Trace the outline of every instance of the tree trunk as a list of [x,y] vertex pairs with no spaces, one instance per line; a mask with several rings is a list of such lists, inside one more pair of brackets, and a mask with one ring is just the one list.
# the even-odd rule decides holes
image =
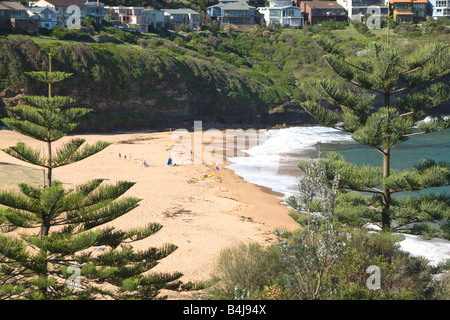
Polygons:
[[[51,138],[51,132],[49,128],[47,137],[48,145],[48,177],[47,175],[48,181],[48,187],[51,187],[52,181],[52,157]],[[52,56],[53,55],[49,54],[49,73],[53,72],[52,71]],[[48,98],[52,98],[51,91],[51,84],[49,81],[48,86]]]
[[[390,230],[390,215],[389,211],[391,202],[391,193],[389,189],[385,187],[383,182],[382,206],[382,229],[385,231]],[[390,174],[390,149],[383,149],[383,179],[387,179]],[[384,100],[386,108],[390,108],[390,99],[391,95],[389,87],[384,95]],[[390,133],[389,130],[389,126],[387,126],[387,131],[384,133],[387,137]]]
[[[389,212],[391,200],[391,194],[389,190],[384,186],[383,185],[382,204],[382,228],[385,232],[386,231],[390,229],[390,217]],[[390,169],[390,149],[384,149],[383,160],[383,179],[385,179],[389,177]]]
[[[47,176],[48,182],[47,180],[48,187],[51,187],[52,183],[52,152],[51,143],[49,140],[48,145],[48,171]],[[49,137],[48,137],[49,139],[51,138]],[[50,136],[50,133],[49,134]]]

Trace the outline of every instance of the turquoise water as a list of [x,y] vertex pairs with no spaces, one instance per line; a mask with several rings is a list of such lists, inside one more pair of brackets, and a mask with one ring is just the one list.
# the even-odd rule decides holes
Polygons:
[[[443,161],[450,162],[450,128],[443,131],[420,135],[412,136],[407,141],[397,144],[391,151],[391,168],[397,170],[411,169],[415,165],[422,159],[429,158],[438,162]],[[379,152],[367,146],[363,146],[353,141],[345,141],[341,142],[321,145],[320,149],[324,153],[331,151],[336,151],[343,155],[347,161],[360,165],[366,164],[376,166],[382,166],[382,154]],[[441,192],[445,192],[450,194],[450,187],[431,188],[420,192],[420,193]]]
[[[351,139],[351,135],[337,130],[320,126],[311,127],[295,127],[269,130],[263,143],[249,150],[250,157],[242,157],[227,159],[232,163],[229,167],[246,180],[252,183],[269,188],[286,196],[293,195],[298,195],[298,184],[302,176],[302,172],[297,166],[300,162],[318,157],[320,152],[323,158],[327,152],[333,151],[341,153],[348,161],[358,165],[382,166],[383,159],[381,153],[367,146],[361,145]],[[444,131],[412,136],[407,141],[395,145],[391,150],[391,169],[400,170],[410,169],[422,159],[431,158],[437,162],[444,161],[450,162],[450,128]],[[442,187],[440,188],[432,188],[420,191],[420,193],[439,192],[450,193],[450,187]],[[415,192],[407,194],[415,195],[419,193]]]

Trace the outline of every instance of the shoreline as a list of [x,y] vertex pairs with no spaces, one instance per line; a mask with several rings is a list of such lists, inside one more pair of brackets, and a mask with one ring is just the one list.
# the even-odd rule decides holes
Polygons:
[[[144,250],[149,247],[159,247],[165,243],[171,243],[179,247],[171,255],[159,261],[158,265],[148,272],[180,272],[184,274],[180,280],[184,282],[209,280],[215,266],[215,262],[222,249],[244,242],[256,242],[264,246],[269,245],[276,240],[272,230],[279,228],[295,229],[298,225],[288,214],[290,209],[278,199],[279,194],[271,190],[246,181],[231,169],[225,168],[227,164],[219,165],[219,171],[205,163],[176,166],[167,166],[167,160],[176,142],[171,139],[171,132],[141,132],[137,133],[107,134],[74,134],[63,138],[55,143],[55,148],[62,143],[74,137],[84,138],[89,143],[101,140],[113,143],[102,151],[77,163],[55,169],[54,178],[63,182],[66,188],[94,178],[109,179],[111,183],[123,180],[137,182],[125,195],[143,199],[138,207],[102,227],[114,227],[125,230],[141,226],[151,222],[159,222],[163,229],[148,238],[135,242],[132,246],[137,250]],[[8,147],[22,141],[33,147],[42,149],[42,143],[10,130],[0,130],[0,148]],[[28,168],[40,168],[21,161],[0,152],[0,163],[16,164]],[[143,158],[151,165],[145,168],[139,164]],[[205,174],[215,174],[209,178],[199,178]],[[132,156],[126,160],[122,156],[126,154]]]

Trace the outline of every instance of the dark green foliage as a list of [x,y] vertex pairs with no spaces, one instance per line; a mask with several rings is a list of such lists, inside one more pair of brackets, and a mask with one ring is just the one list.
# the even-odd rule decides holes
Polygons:
[[[419,197],[416,201],[424,201],[423,206],[418,203],[408,210],[411,200],[403,200],[393,196],[404,191],[416,192],[424,189],[449,185],[449,163],[436,164],[431,160],[424,160],[412,169],[398,172],[390,168],[391,149],[397,144],[406,141],[412,135],[428,133],[447,129],[450,125],[450,120],[439,116],[429,121],[421,121],[429,114],[430,110],[450,99],[450,88],[448,84],[438,80],[450,72],[450,46],[442,43],[430,43],[414,51],[406,57],[401,57],[396,49],[379,42],[373,42],[366,47],[366,53],[359,57],[344,55],[331,38],[321,35],[313,36],[326,53],[323,57],[329,66],[343,80],[327,79],[311,81],[310,86],[314,89],[317,99],[301,103],[302,107],[322,124],[352,134],[352,138],[357,142],[370,147],[380,152],[383,166],[377,167],[364,166],[358,167],[348,162],[339,155],[332,153],[322,160],[326,167],[327,179],[332,179],[339,174],[342,194],[337,197],[337,218],[351,225],[361,225],[368,221],[381,221],[383,229],[387,230],[391,229],[391,219],[395,219],[396,224],[417,221],[448,221],[450,212],[445,208],[446,198],[438,196],[432,204],[426,199]],[[335,109],[326,107],[319,103],[318,99],[326,99]],[[377,94],[384,101],[381,106],[374,105]],[[309,167],[310,163],[303,163],[298,166],[303,170]],[[373,196],[358,196],[351,191],[361,192]],[[350,92],[349,84],[353,88]]]
[[4,88],[14,84],[18,84],[27,85],[29,81],[24,72],[36,70],[42,70],[48,65],[48,57],[34,42],[30,37],[20,36],[17,36],[3,40],[0,40],[0,86]]
[[[147,238],[162,228],[160,224],[151,224],[126,231],[118,231],[111,228],[103,228],[104,224],[112,221],[137,207],[140,199],[123,195],[134,186],[134,182],[122,181],[110,184],[98,178],[69,189],[64,188],[61,182],[52,180],[52,170],[84,159],[105,149],[110,143],[100,141],[90,145],[86,144],[84,139],[76,138],[69,140],[54,150],[51,144],[73,131],[79,118],[88,113],[90,109],[70,107],[78,99],[62,96],[51,96],[51,86],[70,77],[70,73],[52,71],[50,63],[49,72],[27,72],[28,77],[48,84],[48,96],[27,96],[22,98],[23,105],[7,108],[10,116],[1,120],[10,128],[45,143],[47,147],[46,154],[21,142],[2,151],[18,159],[47,169],[47,180],[44,187],[37,187],[24,183],[19,183],[19,191],[0,191],[0,297],[4,299],[91,299],[109,297],[116,299],[155,299],[162,288],[177,288],[181,283],[176,281],[180,277],[180,273],[145,276],[142,274],[153,268],[157,263],[178,248],[171,244],[136,252],[131,247],[131,243]],[[75,283],[71,282],[73,272],[75,277]],[[17,235],[7,235],[14,230]],[[101,289],[106,284],[113,286]]]
[[369,28],[368,28],[367,24],[362,22],[352,21],[352,26],[361,34],[369,38],[376,38],[376,36],[372,33],[371,33]]
[[[300,195],[298,199],[291,197],[287,201],[293,209],[291,216],[299,222],[300,229],[288,232],[275,229],[278,240],[276,246],[271,246],[264,249],[255,244],[243,245],[223,250],[217,268],[217,281],[208,292],[212,294],[214,299],[252,299],[303,300],[307,299],[328,300],[409,300],[444,299],[448,293],[448,279],[434,280],[433,276],[449,266],[442,266],[438,268],[430,267],[427,260],[419,257],[413,257],[399,249],[399,242],[403,240],[402,235],[385,232],[375,232],[353,227],[350,223],[344,226],[338,215],[339,197],[346,194],[337,193],[337,187],[340,180],[335,177],[331,189],[324,183],[327,170],[323,162],[317,161],[306,169],[305,175],[299,185]],[[371,287],[371,268],[377,268],[380,274],[379,287]],[[365,201],[360,193],[354,193],[352,197],[355,203],[360,202],[363,207]]]

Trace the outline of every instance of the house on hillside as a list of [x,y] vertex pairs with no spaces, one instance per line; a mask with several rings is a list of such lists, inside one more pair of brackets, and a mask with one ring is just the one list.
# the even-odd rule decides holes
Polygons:
[[166,28],[171,28],[178,24],[187,24],[191,30],[198,30],[200,27],[200,13],[197,12],[191,9],[185,8],[178,9],[161,9],[164,13],[165,19],[165,24]]
[[98,24],[102,24],[102,20],[103,20],[106,14],[104,3],[100,2],[92,1],[91,2],[87,1],[83,4],[86,6],[86,16],[89,16],[93,18],[95,23]]
[[40,28],[44,28],[50,30],[54,28],[57,25],[58,21],[58,16],[57,12],[53,9],[49,7],[31,7],[27,9],[31,14],[36,16],[39,20],[39,26]]
[[362,16],[367,14],[371,14],[374,10],[379,12],[380,15],[387,17],[389,9],[389,0],[337,0],[336,2],[344,8],[347,12],[348,18],[359,21],[361,22]]
[[36,31],[38,31],[39,27],[39,20],[35,17],[32,16],[30,17],[27,11],[27,8],[18,2],[14,1],[0,1],[0,29],[8,29],[12,27],[19,29],[26,29]]
[[428,0],[427,12],[433,19],[444,18],[450,19],[450,0]]
[[164,12],[160,10],[154,9],[146,9],[142,12],[146,17],[148,27],[159,29],[165,28],[165,19]]
[[258,7],[257,9],[260,14],[264,20],[266,25],[274,23],[278,23],[282,25],[286,25],[292,27],[302,27],[303,21],[302,9],[296,6],[293,6],[292,0],[271,0],[269,3],[269,7]]
[[255,22],[255,7],[249,5],[246,0],[224,0],[215,5],[211,6],[207,8],[207,13],[209,17],[220,22],[220,24],[249,25],[253,25]]
[[148,24],[147,19],[144,13],[145,7],[125,7],[119,6],[117,7],[105,7],[106,13],[111,15],[113,23],[116,22],[127,25],[128,27],[140,32],[148,32]]
[[[57,12],[58,17],[57,18],[57,26],[68,26],[68,18],[75,19],[79,19],[80,23],[86,18],[86,7],[83,3],[76,0],[37,0],[33,5],[33,7],[49,7],[53,9]],[[78,7],[79,9],[79,18],[74,16],[78,15],[77,10],[72,9]]]
[[417,23],[426,19],[428,0],[389,0],[390,10],[393,17],[394,21],[399,22],[412,22]]
[[335,1],[301,1],[300,6],[305,20],[311,25],[319,23],[319,22],[332,20],[337,21],[345,21],[348,19],[347,12],[344,7],[340,5]]

